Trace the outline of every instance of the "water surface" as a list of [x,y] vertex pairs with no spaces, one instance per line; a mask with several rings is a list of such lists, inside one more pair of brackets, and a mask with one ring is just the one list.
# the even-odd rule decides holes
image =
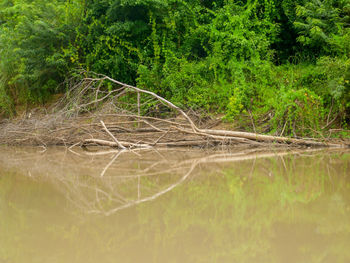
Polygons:
[[174,150],[153,150],[122,152],[103,150],[88,152],[74,148],[73,152],[63,148],[20,148],[0,147],[0,262],[212,262],[350,262],[350,152],[325,150],[317,151],[288,151],[246,150],[237,152],[178,149]]

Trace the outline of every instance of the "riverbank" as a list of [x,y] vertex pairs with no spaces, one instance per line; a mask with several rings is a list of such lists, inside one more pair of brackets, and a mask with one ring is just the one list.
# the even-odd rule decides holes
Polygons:
[[[40,108],[11,121],[5,121],[1,124],[0,143],[10,145],[40,145],[45,147],[51,145],[80,146],[84,147],[94,145],[113,147],[124,149],[159,147],[211,147],[223,145],[229,145],[233,146],[242,145],[257,147],[272,145],[284,145],[303,147],[330,147],[345,148],[350,146],[349,140],[338,138],[312,138],[288,137],[268,135],[231,129],[230,125],[222,122],[222,118],[214,118],[203,114],[199,114],[192,110],[186,111],[160,96],[152,92],[119,82],[107,76],[99,76],[88,78],[78,79],[73,88],[49,108]],[[114,85],[113,89],[106,91],[100,90],[101,85]]]

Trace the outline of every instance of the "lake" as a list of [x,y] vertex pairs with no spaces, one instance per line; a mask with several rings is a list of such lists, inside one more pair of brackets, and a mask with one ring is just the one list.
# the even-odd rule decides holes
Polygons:
[[72,149],[53,147],[48,149],[37,147],[4,147],[0,148],[0,262],[14,263],[29,262],[42,263],[69,262],[268,262],[294,262],[350,262],[350,151],[339,150],[243,149],[238,151],[233,149],[210,150],[192,149],[153,149],[126,151],[92,148],[86,151],[76,147]]

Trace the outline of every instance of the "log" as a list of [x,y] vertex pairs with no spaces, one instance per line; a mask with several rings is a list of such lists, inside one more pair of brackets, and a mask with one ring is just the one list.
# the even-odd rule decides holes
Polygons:
[[307,146],[326,147],[346,148],[346,145],[323,142],[318,141],[308,140],[292,138],[276,136],[256,134],[257,133],[242,132],[222,130],[200,129],[198,130],[200,132],[213,135],[222,136],[242,138],[248,139],[256,141],[270,142],[273,143],[273,142],[291,144]]
[[82,144],[82,146],[85,146],[87,144],[96,144],[102,146],[106,146],[120,148],[121,148],[121,146],[125,147],[121,149],[130,148],[150,148],[151,146],[147,144],[142,144],[134,143],[119,141],[119,143],[115,142],[98,139],[85,139]]
[[[182,140],[184,141],[167,142],[157,143],[156,146],[161,147],[186,147],[201,146],[209,144],[213,144],[216,145],[221,143],[225,143],[221,140]],[[82,144],[82,146],[86,146],[88,144],[95,144],[101,146],[105,146],[117,148],[120,148],[119,144],[116,143],[116,142],[98,139],[86,139]],[[120,144],[124,146],[124,150],[126,148],[149,148],[153,146],[146,144],[140,144],[127,142],[119,141]]]

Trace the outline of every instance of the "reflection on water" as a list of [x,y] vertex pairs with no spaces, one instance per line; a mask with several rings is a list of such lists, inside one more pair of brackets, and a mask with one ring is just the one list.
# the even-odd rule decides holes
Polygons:
[[330,151],[307,151],[269,152],[265,151],[223,152],[178,149],[157,151],[151,150],[128,152],[99,152],[71,151],[54,147],[42,153],[40,148],[15,148],[1,147],[0,152],[0,262],[316,262],[350,262],[350,159],[350,152]]

